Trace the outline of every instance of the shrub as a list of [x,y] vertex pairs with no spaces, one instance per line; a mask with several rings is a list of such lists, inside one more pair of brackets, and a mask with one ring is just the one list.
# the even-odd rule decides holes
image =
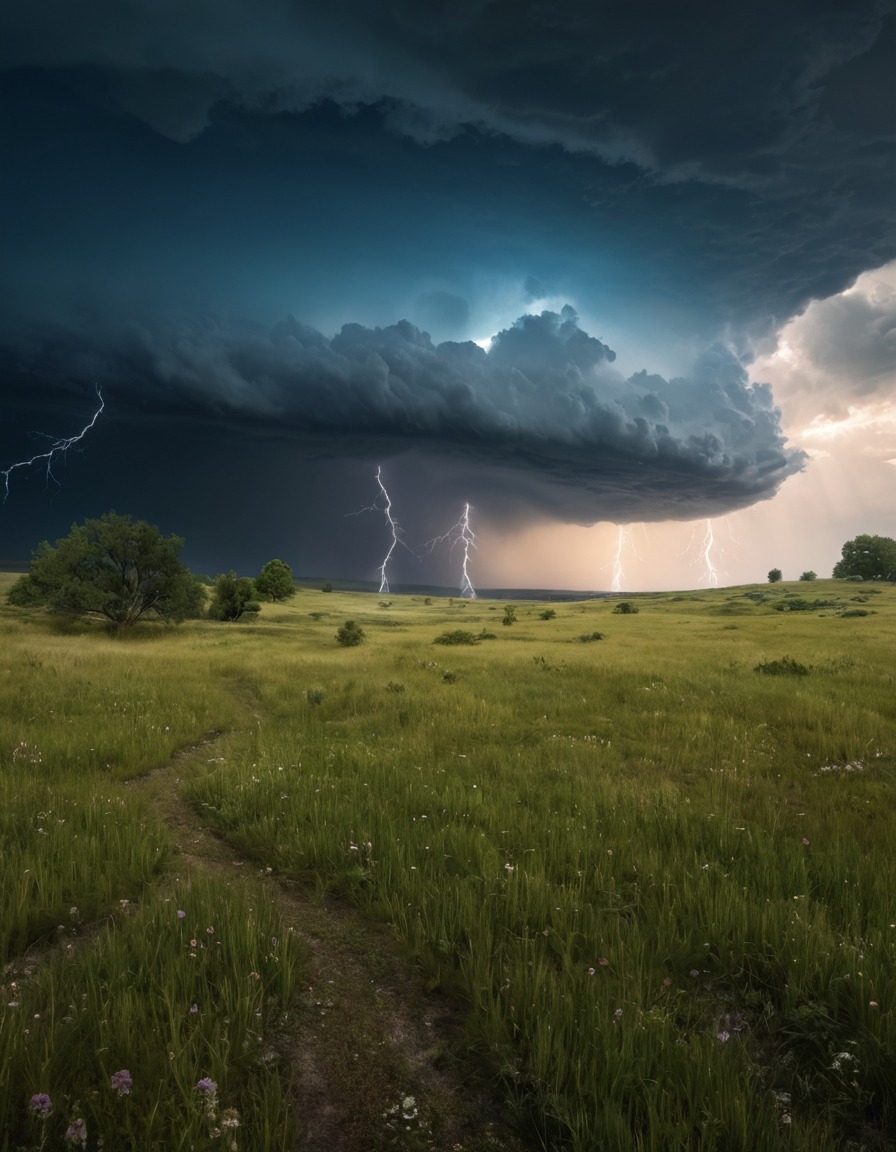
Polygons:
[[338,644],[345,647],[350,647],[359,645],[363,640],[365,635],[363,629],[352,620],[346,620],[344,624],[337,629],[336,638]]
[[504,609],[504,615],[502,619],[502,625],[509,626],[516,622],[516,614],[514,606],[506,606]]
[[543,620],[550,620],[556,618],[556,611],[553,609],[546,609],[540,613],[539,618]]
[[255,587],[252,580],[246,577],[238,577],[233,570],[216,578],[212,599],[208,613],[210,619],[228,622],[236,621],[245,615],[254,615],[260,612],[261,605],[254,599]]
[[387,691],[397,694],[403,693],[405,690],[405,686],[403,683],[390,680],[387,684]]
[[324,698],[324,693],[322,689],[316,688],[310,688],[306,690],[306,700],[311,705],[320,705]]
[[327,581],[321,586],[321,591],[325,593],[333,593],[333,587],[331,583]]
[[778,568],[773,568],[768,573],[768,583],[776,583],[782,581],[782,571]]
[[812,570],[807,570],[802,573],[799,578],[800,581],[813,581],[817,579],[817,573]]
[[603,634],[598,631],[595,631],[589,634],[582,634],[578,637],[578,641],[582,643],[589,643],[602,640],[604,638]]
[[639,608],[629,602],[619,602],[612,611],[616,614],[635,614],[639,612]]
[[757,673],[769,675],[795,675],[804,676],[809,674],[810,668],[796,661],[787,655],[778,660],[772,661],[763,661],[752,669]]
[[840,612],[839,617],[844,618],[865,617],[873,613],[867,609],[857,608],[848,608]]
[[442,682],[449,684],[454,684],[457,680],[457,676],[454,672],[450,671],[445,671],[442,676]]
[[458,629],[443,633],[434,640],[434,643],[442,645],[474,645],[478,643],[479,639],[474,633],[464,630]]

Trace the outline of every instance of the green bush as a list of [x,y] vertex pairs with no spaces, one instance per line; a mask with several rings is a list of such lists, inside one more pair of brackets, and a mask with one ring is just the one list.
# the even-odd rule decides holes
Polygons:
[[553,609],[545,609],[539,614],[539,618],[546,621],[556,618],[556,611]]
[[464,630],[459,629],[443,633],[432,642],[437,644],[449,646],[456,645],[474,645],[479,642],[479,638],[474,633]]
[[800,663],[788,656],[784,656],[780,660],[770,661],[763,661],[752,669],[757,673],[769,675],[795,675],[804,676],[809,674],[810,668]]
[[577,638],[580,643],[589,643],[602,640],[604,638],[603,634],[598,631],[595,631],[591,633],[582,634]]
[[363,629],[352,620],[346,620],[344,624],[337,629],[336,638],[338,644],[344,647],[350,647],[359,645],[363,641],[365,634]]
[[246,615],[257,615],[262,607],[255,599],[255,587],[253,581],[245,577],[238,577],[234,571],[217,576],[211,603],[208,613],[210,619],[220,621],[233,622]]
[[613,609],[614,614],[635,614],[639,612],[639,608],[629,602],[620,602]]

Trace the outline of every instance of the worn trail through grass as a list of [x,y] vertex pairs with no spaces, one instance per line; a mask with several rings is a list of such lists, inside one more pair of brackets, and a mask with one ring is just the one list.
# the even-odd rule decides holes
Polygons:
[[182,882],[208,872],[232,885],[233,899],[238,899],[244,878],[260,873],[287,932],[291,930],[309,951],[309,980],[276,1037],[280,1056],[289,1069],[289,1099],[295,1120],[297,1152],[372,1152],[377,1149],[475,1148],[483,1151],[520,1146],[500,1133],[499,1110],[484,1086],[463,1065],[464,1028],[459,1009],[442,994],[426,987],[423,974],[401,953],[387,926],[369,921],[348,904],[310,893],[242,855],[206,825],[200,813],[180,796],[181,781],[223,761],[229,738],[213,732],[206,740],[178,754],[171,763],[129,782],[127,790],[142,794],[170,829],[176,853],[174,868]]

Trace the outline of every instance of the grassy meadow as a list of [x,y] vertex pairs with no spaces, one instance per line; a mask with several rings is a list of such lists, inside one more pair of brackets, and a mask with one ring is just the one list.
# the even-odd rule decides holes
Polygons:
[[[462,1006],[465,1035],[449,1059],[487,1077],[508,1127],[462,1152],[502,1148],[632,1152],[896,1149],[896,659],[896,585],[822,581],[552,604],[516,601],[515,623],[503,625],[504,603],[302,590],[287,604],[267,604],[253,623],[142,624],[127,635],[0,606],[0,947],[5,965],[0,1013],[0,1152],[73,1147],[117,1149],[303,1149],[306,1127],[290,1096],[304,1069],[283,1057],[282,1038],[303,1011],[308,958],[273,906],[272,884],[295,883],[317,900],[343,900],[392,931],[425,983]],[[177,776],[177,795],[251,864],[244,880],[189,873],[161,809],[138,780],[196,747]],[[370,1150],[445,1148],[421,1098],[405,1125],[386,1115],[368,1132]],[[366,632],[361,646],[339,647],[335,629],[351,618]]]

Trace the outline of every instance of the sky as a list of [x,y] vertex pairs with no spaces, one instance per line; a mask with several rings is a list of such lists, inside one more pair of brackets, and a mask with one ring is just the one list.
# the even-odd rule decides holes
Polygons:
[[253,573],[276,555],[302,576],[377,581],[392,540],[380,476],[402,536],[386,567],[389,582],[462,586],[463,544],[452,531],[467,509],[476,540],[467,565],[473,586],[638,591],[762,582],[771,568],[829,575],[844,542],[862,532],[896,537],[896,0],[757,0],[752,4],[503,0],[331,0],[325,5],[294,0],[13,0],[0,11],[0,214],[0,562],[26,560],[38,543],[113,508],[185,538],[184,558],[195,571]]

